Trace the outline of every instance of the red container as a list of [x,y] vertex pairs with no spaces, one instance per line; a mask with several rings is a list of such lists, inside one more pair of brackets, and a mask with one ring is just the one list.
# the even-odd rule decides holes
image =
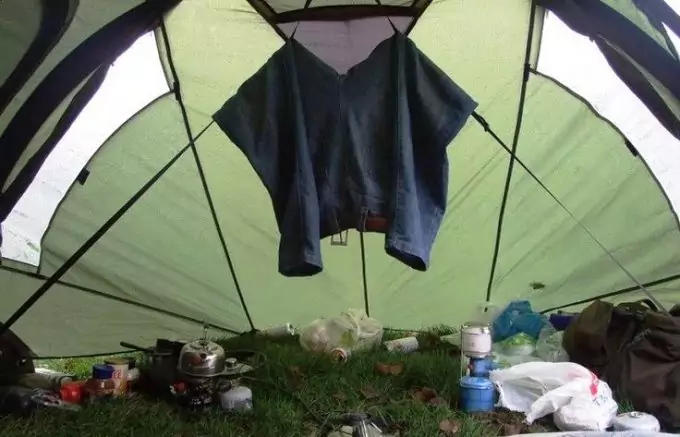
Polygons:
[[60,395],[62,400],[66,402],[77,404],[81,402],[82,398],[83,388],[84,382],[80,381],[75,382],[70,382],[62,385],[60,389]]

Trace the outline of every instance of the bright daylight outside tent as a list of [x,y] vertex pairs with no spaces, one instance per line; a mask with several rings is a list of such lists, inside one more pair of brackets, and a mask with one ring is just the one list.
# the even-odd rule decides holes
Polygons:
[[[666,306],[680,301],[680,232],[676,211],[680,204],[680,60],[680,2],[674,0],[243,0],[3,0],[0,5],[0,219],[3,225],[0,319],[41,357],[118,352],[120,341],[151,344],[157,337],[195,337],[204,321],[214,327],[213,335],[228,335],[288,322],[299,325],[352,308],[364,308],[388,327],[412,329],[439,324],[458,325],[469,319],[484,301],[500,305],[517,298],[529,299],[536,310],[575,309],[598,297],[626,301],[644,297],[643,288]],[[448,148],[448,202],[427,271],[414,270],[385,253],[383,234],[350,232],[344,245],[332,245],[328,237],[321,242],[324,269],[315,276],[291,278],[278,273],[279,233],[270,197],[248,159],[213,120],[213,116],[291,37],[327,66],[344,71],[370,57],[373,50],[396,32],[405,35],[439,69],[478,104]]]

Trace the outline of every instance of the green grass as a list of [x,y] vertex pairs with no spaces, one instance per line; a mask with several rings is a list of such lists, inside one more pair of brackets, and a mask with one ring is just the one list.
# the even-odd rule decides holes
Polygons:
[[[465,415],[455,409],[460,371],[457,355],[449,346],[434,341],[441,332],[423,335],[428,350],[407,355],[391,354],[381,349],[354,354],[347,363],[336,363],[323,356],[316,356],[302,350],[295,340],[276,342],[245,336],[222,342],[226,349],[256,349],[267,356],[267,364],[258,369],[247,383],[253,389],[255,409],[250,414],[235,416],[216,411],[191,415],[179,411],[170,404],[139,397],[90,405],[77,412],[61,411],[53,409],[39,411],[29,418],[0,418],[0,437],[60,436],[210,437],[278,437],[313,436],[320,428],[320,423],[343,412],[365,411],[397,423],[401,436],[440,436],[439,424],[445,420],[455,420],[460,427],[457,436],[491,436],[528,431],[518,426],[523,417],[519,414],[505,413],[476,416]],[[48,365],[54,369],[60,369],[86,376],[96,359],[51,361]],[[375,370],[378,362],[403,365],[403,370],[398,375],[385,375]],[[422,400],[423,387],[434,389],[438,400],[427,402]],[[541,431],[546,430],[539,425],[533,428]],[[387,334],[387,338],[400,336]]]

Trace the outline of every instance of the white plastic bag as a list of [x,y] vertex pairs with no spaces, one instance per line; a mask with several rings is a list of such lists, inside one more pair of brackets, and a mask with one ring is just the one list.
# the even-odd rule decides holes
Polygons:
[[300,344],[306,350],[319,353],[327,353],[336,348],[340,347],[355,351],[379,345],[382,339],[383,328],[379,321],[366,315],[363,310],[350,309],[346,312],[341,313],[338,317],[317,319],[300,331]]
[[554,413],[553,420],[556,426],[563,431],[605,431],[616,417],[618,410],[618,405],[613,398],[613,394],[607,383],[598,379],[594,390],[590,386],[589,391],[590,396],[576,396],[572,398],[571,402],[564,406]]
[[529,362],[506,369],[491,372],[490,377],[499,392],[499,406],[526,414],[526,422],[530,424],[537,419],[567,408],[561,415],[562,425],[572,430],[604,430],[615,416],[618,407],[612,397],[611,390],[605,382],[599,380],[594,374],[584,367],[574,363]]

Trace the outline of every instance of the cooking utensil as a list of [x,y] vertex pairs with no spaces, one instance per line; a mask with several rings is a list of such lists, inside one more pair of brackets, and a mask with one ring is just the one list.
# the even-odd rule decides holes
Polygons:
[[120,346],[141,352],[143,352],[149,366],[166,366],[169,362],[174,367],[175,363],[173,359],[173,353],[172,349],[160,349],[157,347],[144,347],[125,342],[120,342]]
[[204,338],[187,343],[181,350],[177,366],[178,370],[186,375],[197,377],[211,377],[220,375],[224,372],[226,358],[224,349],[218,344]]
[[242,375],[250,372],[255,369],[247,363],[239,362],[235,357],[230,357],[225,359],[225,366],[224,371],[220,374],[226,376]]
[[144,356],[144,362],[140,369],[142,372],[156,389],[165,390],[165,388],[174,382],[176,378],[177,368],[177,355],[174,353],[173,346],[164,345],[161,340],[157,342],[155,347],[143,347],[133,344],[125,342],[120,342],[120,346],[130,349],[143,352]]

